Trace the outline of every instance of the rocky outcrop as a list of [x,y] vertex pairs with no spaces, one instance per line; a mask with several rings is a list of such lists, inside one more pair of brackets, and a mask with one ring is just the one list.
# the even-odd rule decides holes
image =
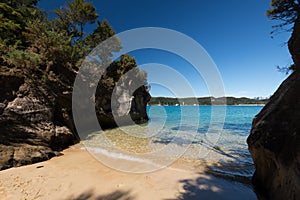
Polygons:
[[300,75],[299,71],[294,71],[282,84],[272,97],[269,102],[255,118],[253,122],[251,133],[247,140],[248,146],[256,168],[253,178],[253,184],[259,199],[269,199],[276,200],[286,199],[293,200],[300,199]]
[[150,100],[151,99],[151,95],[149,93],[149,86],[140,86],[135,92],[134,90],[130,113],[132,119],[137,123],[143,123],[148,121],[149,119],[146,112],[146,108],[147,104]]
[[269,102],[255,118],[254,117],[251,133],[247,140],[248,146],[256,168],[252,181],[259,199],[271,199],[277,200],[286,199],[293,200],[300,199],[300,15],[299,8],[297,8],[292,34],[289,40],[288,45],[289,50],[294,63],[291,67],[294,71],[281,85],[271,98]]
[[17,73],[12,74],[5,72],[1,72],[0,75],[1,92],[0,103],[1,107],[0,112],[0,170],[15,166],[24,165],[46,160],[56,155],[59,155],[59,151],[67,147],[75,142],[76,138],[70,130],[72,129],[70,121],[70,113],[66,113],[71,107],[71,101],[67,104],[61,103],[67,94],[63,94],[58,88],[64,88],[55,83],[56,86],[51,85],[51,82],[45,83],[42,81],[36,81],[27,79]]
[[[52,77],[44,78],[35,71],[30,77],[19,72],[14,72],[8,68],[5,70],[0,70],[0,82],[1,86],[0,91],[0,170],[16,166],[19,166],[43,161],[60,154],[60,151],[75,143],[79,140],[76,133],[76,129],[74,125],[72,111],[72,88],[75,77],[75,73],[64,68],[59,68],[60,71],[54,71],[53,74],[60,74]],[[120,117],[119,121],[122,121],[123,116],[132,117],[131,123],[142,123],[148,120],[146,112],[146,106],[151,97],[149,93],[144,86],[140,86],[133,95],[135,104],[131,104],[132,98],[131,91],[129,92],[127,87],[122,87],[115,99],[118,103],[118,111],[122,116],[114,116],[111,109],[112,91],[114,87],[109,90],[102,88],[102,93],[95,98],[101,102],[101,106],[97,115],[102,129],[113,128],[119,125],[115,121],[115,117]],[[126,125],[125,122],[120,125]]]
[[[137,124],[146,123],[149,119],[146,111],[147,103],[151,100],[151,96],[146,86],[141,86],[131,94],[132,92],[128,91],[128,88],[121,88],[119,94],[112,97],[110,95],[106,95],[106,99],[99,97],[102,101],[108,102],[108,103],[97,109],[97,117],[102,129],[108,129],[113,128],[119,126],[123,126]],[[107,107],[108,109],[104,112],[102,107]],[[116,107],[111,109],[111,106]],[[112,100],[112,104],[110,103]]]
[[294,62],[293,69],[296,70],[300,71],[300,11],[298,11],[298,15],[295,21],[292,34],[288,42],[288,48],[292,58]]
[[[114,62],[106,69],[98,83],[95,96],[95,106],[98,119],[102,129],[112,128],[119,126],[146,123],[149,119],[146,112],[146,107],[152,96],[149,94],[150,86],[147,85],[147,76],[145,72],[140,70],[136,64],[134,58],[128,55],[122,55],[119,61]],[[90,79],[91,83],[87,83],[87,85],[96,85],[94,80]],[[87,65],[87,71],[92,71]]]

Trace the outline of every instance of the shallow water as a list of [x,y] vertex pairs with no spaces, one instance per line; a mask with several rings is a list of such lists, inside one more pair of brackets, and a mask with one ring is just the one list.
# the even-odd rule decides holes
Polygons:
[[[153,171],[159,169],[176,162],[183,166],[197,170],[197,167],[205,165],[207,170],[225,176],[238,177],[242,177],[246,178],[251,176],[254,170],[253,163],[247,148],[246,139],[249,134],[253,117],[262,109],[262,106],[150,106],[146,109],[151,120],[148,124],[144,125],[127,126],[110,130],[93,133],[90,136],[84,143],[88,150],[93,153],[95,157],[108,166],[122,171],[138,173]],[[138,163],[137,167],[133,167],[134,163]],[[129,162],[128,166],[125,162]]]

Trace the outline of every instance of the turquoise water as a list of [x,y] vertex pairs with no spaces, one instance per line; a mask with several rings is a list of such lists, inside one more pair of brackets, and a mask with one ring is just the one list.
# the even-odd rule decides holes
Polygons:
[[[131,172],[138,172],[151,171],[171,164],[175,162],[197,169],[205,164],[207,170],[227,176],[246,177],[250,177],[254,170],[252,160],[247,148],[246,139],[250,132],[253,117],[262,109],[262,106],[147,106],[147,112],[150,119],[149,124],[123,127],[115,129],[93,133],[88,141],[85,142],[86,147],[93,152],[98,154],[97,158],[107,165],[122,171]],[[120,165],[118,160],[136,162],[140,164],[136,168],[124,164]]]
[[255,115],[259,113],[263,106],[177,106],[152,106],[147,108],[148,113],[151,119],[149,126],[161,123],[161,121],[165,121],[163,128],[159,131],[164,133],[157,136],[157,141],[168,144],[172,142],[182,146],[189,145],[189,149],[185,152],[184,156],[189,156],[203,161],[209,164],[209,169],[213,171],[227,175],[248,177],[252,176],[254,169],[253,163],[247,147],[246,140],[250,132],[252,121]]
[[[157,123],[162,120],[166,120],[165,125],[173,130],[180,129],[180,125],[182,126],[181,130],[185,129],[193,129],[196,125],[194,124],[196,121],[195,117],[199,117],[199,126],[197,131],[200,133],[203,133],[207,131],[212,118],[211,114],[213,108],[222,110],[224,112],[225,109],[225,122],[223,126],[223,130],[230,131],[235,134],[243,136],[247,136],[251,127],[252,120],[255,115],[259,113],[263,106],[200,106],[147,106],[147,112],[151,120],[150,123],[153,122]],[[185,117],[187,120],[182,121],[182,117]]]

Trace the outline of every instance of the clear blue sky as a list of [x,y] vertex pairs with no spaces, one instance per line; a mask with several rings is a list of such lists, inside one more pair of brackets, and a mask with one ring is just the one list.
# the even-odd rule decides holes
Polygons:
[[[162,27],[172,29],[183,33],[194,39],[202,45],[210,55],[216,64],[222,76],[225,88],[226,96],[249,97],[269,97],[277,89],[280,84],[287,76],[277,71],[276,66],[286,67],[292,63],[287,48],[286,43],[291,33],[280,33],[271,38],[271,34],[273,22],[268,19],[265,14],[270,4],[270,0],[230,0],[226,1],[218,0],[129,0],[93,0],[94,4],[100,16],[99,20],[106,18],[117,33],[134,28],[145,27]],[[187,62],[171,54],[164,52],[152,50],[137,51],[132,54],[136,59],[139,65],[147,63],[159,63],[167,65],[177,70],[187,78],[194,89],[197,96],[208,96],[209,94],[206,89],[204,82],[197,77]],[[64,4],[64,0],[41,0],[39,6],[46,10],[52,10]],[[153,85],[151,92],[152,96],[172,96],[167,90]],[[179,87],[180,83],[176,82],[172,77],[168,77],[172,82]],[[151,79],[156,75],[149,73],[149,81],[151,84]],[[93,27],[86,29],[91,31]]]

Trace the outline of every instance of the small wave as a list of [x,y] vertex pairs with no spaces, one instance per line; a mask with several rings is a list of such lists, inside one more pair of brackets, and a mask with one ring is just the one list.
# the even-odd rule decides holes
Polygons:
[[111,152],[105,149],[96,148],[90,147],[82,147],[82,149],[87,149],[88,151],[92,151],[92,152],[101,154],[111,158],[118,159],[126,160],[129,161],[142,163],[153,164],[152,162],[146,159],[143,159],[127,155],[120,153]]
[[254,173],[250,173],[244,174],[246,173],[235,172],[223,170],[218,169],[214,168],[208,168],[206,171],[206,172],[221,178],[229,180],[236,181],[249,185],[251,185],[251,178],[253,174]]
[[234,176],[252,177],[254,170],[254,166],[250,165],[241,167],[237,166],[223,166],[222,168],[217,166],[213,166],[209,167],[209,169],[219,173],[226,174]]
[[208,172],[213,174],[217,176],[220,176],[226,179],[226,178],[231,179],[237,180],[241,182],[248,183],[250,183],[252,175],[253,175],[255,169],[253,164],[252,163],[244,162],[230,161],[232,162],[220,161],[219,160],[219,164],[211,165],[213,166],[208,166],[207,171]]

